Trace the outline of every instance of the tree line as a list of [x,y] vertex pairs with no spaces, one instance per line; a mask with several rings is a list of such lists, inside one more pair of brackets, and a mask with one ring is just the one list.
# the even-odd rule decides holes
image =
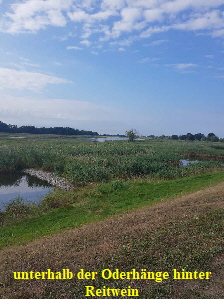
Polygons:
[[174,135],[170,136],[170,139],[178,140],[187,140],[192,141],[196,140],[201,141],[209,141],[213,142],[224,141],[224,139],[220,138],[213,133],[209,133],[206,137],[204,134],[200,133],[195,134],[189,133],[185,134],[187,135]]
[[0,132],[9,133],[20,133],[39,134],[48,134],[67,135],[95,135],[93,136],[100,135],[96,132],[83,130],[75,129],[68,127],[53,127],[47,128],[45,127],[37,128],[34,126],[22,126],[18,127],[17,125],[10,125],[12,124],[7,125],[7,124],[1,121],[0,122]]

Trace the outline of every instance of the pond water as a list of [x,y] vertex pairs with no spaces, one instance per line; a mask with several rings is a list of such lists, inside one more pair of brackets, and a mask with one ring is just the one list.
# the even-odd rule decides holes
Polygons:
[[[88,138],[82,138],[83,140],[92,141],[102,142],[109,141],[127,140],[129,139],[126,137],[112,136],[114,137],[100,137],[90,138],[92,137]],[[139,141],[140,140],[145,140],[142,138],[138,138],[135,140]]]
[[200,162],[197,160],[186,160],[182,159],[184,160],[180,160],[180,166],[186,166],[190,164],[194,164]]
[[126,137],[97,137],[93,138],[82,138],[89,141],[95,141],[100,142],[111,141],[124,140],[128,140],[128,138]]
[[3,211],[4,209],[4,204],[10,203],[9,202],[19,196],[23,198],[25,203],[32,203],[30,202],[39,203],[42,198],[53,190],[53,187],[46,182],[42,180],[36,178],[23,173],[8,173],[6,174],[0,174],[0,210]]

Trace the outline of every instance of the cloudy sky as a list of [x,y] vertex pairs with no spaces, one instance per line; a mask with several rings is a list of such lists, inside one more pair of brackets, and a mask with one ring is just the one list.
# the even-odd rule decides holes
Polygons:
[[66,126],[112,134],[123,134],[127,129],[135,128],[143,135],[180,134],[201,132],[205,134],[214,131],[220,138],[224,136],[224,0],[77,0],[0,0],[0,120],[9,124],[44,126]]

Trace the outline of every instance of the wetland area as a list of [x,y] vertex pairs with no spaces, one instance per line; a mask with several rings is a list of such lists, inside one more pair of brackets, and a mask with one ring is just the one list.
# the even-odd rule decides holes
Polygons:
[[[83,268],[88,268],[92,260],[93,269],[102,269],[107,265],[127,271],[134,268],[149,268],[154,264],[155,270],[170,271],[174,268],[183,268],[187,264],[192,270],[205,268],[215,272],[219,267],[211,269],[214,256],[221,257],[223,245],[221,235],[223,231],[223,192],[224,170],[223,166],[224,156],[224,143],[179,141],[159,138],[130,142],[126,140],[101,142],[94,142],[73,138],[33,136],[24,138],[0,138],[0,201],[2,209],[0,213],[0,246],[3,250],[0,256],[0,271],[3,275],[4,294],[16,293],[15,298],[24,298],[24,293],[30,298],[53,298],[70,293],[82,294],[83,284],[63,283],[63,288],[57,280],[52,285],[42,284],[35,289],[30,285],[9,279],[12,271],[23,271],[54,269],[56,264],[61,270],[65,264],[74,269],[79,264]],[[43,297],[32,295],[42,287]],[[63,187],[65,181],[71,188],[66,189],[54,187]],[[10,198],[23,198],[23,201],[17,200],[10,203]],[[170,285],[168,280],[164,286],[170,291]],[[99,281],[99,286],[104,285],[104,281]],[[8,205],[2,205],[8,200]],[[152,285],[152,290],[158,290]]]
[[53,191],[55,186],[65,190],[69,190],[76,186],[107,182],[115,180],[126,181],[135,178],[146,177],[153,180],[164,179],[174,179],[212,171],[223,168],[224,154],[224,143],[215,144],[211,142],[187,142],[169,140],[155,139],[142,140],[138,139],[134,142],[128,142],[126,137],[67,138],[59,138],[41,139],[43,136],[20,135],[14,136],[7,136],[0,139],[0,210],[4,210],[4,205],[10,202],[11,200],[19,197],[24,199],[25,204],[32,202],[38,204],[44,196]]

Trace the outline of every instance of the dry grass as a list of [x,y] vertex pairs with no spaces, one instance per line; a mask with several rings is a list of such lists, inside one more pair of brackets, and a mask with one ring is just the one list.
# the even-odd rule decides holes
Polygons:
[[[77,229],[69,230],[59,234],[37,240],[27,245],[2,250],[0,257],[0,265],[1,285],[0,298],[5,299],[19,298],[23,299],[38,298],[85,298],[84,289],[85,285],[105,286],[123,288],[131,284],[133,288],[139,288],[140,294],[139,298],[207,298],[224,298],[224,272],[223,268],[224,260],[224,248],[221,212],[224,210],[224,183],[217,186],[186,196],[152,206],[143,208],[99,222],[89,224]],[[212,271],[213,275],[211,281],[175,281],[171,280],[160,283],[155,283],[151,281],[135,281],[130,282],[120,281],[105,281],[99,280],[93,281],[63,280],[59,281],[37,280],[13,280],[12,271],[44,271],[49,268],[53,271],[59,271],[64,268],[68,268],[75,273],[81,268],[91,271],[98,271],[104,268],[114,269],[119,268],[123,271],[129,271],[133,268],[139,269],[146,268],[150,271],[170,271],[174,268],[207,271]]]

